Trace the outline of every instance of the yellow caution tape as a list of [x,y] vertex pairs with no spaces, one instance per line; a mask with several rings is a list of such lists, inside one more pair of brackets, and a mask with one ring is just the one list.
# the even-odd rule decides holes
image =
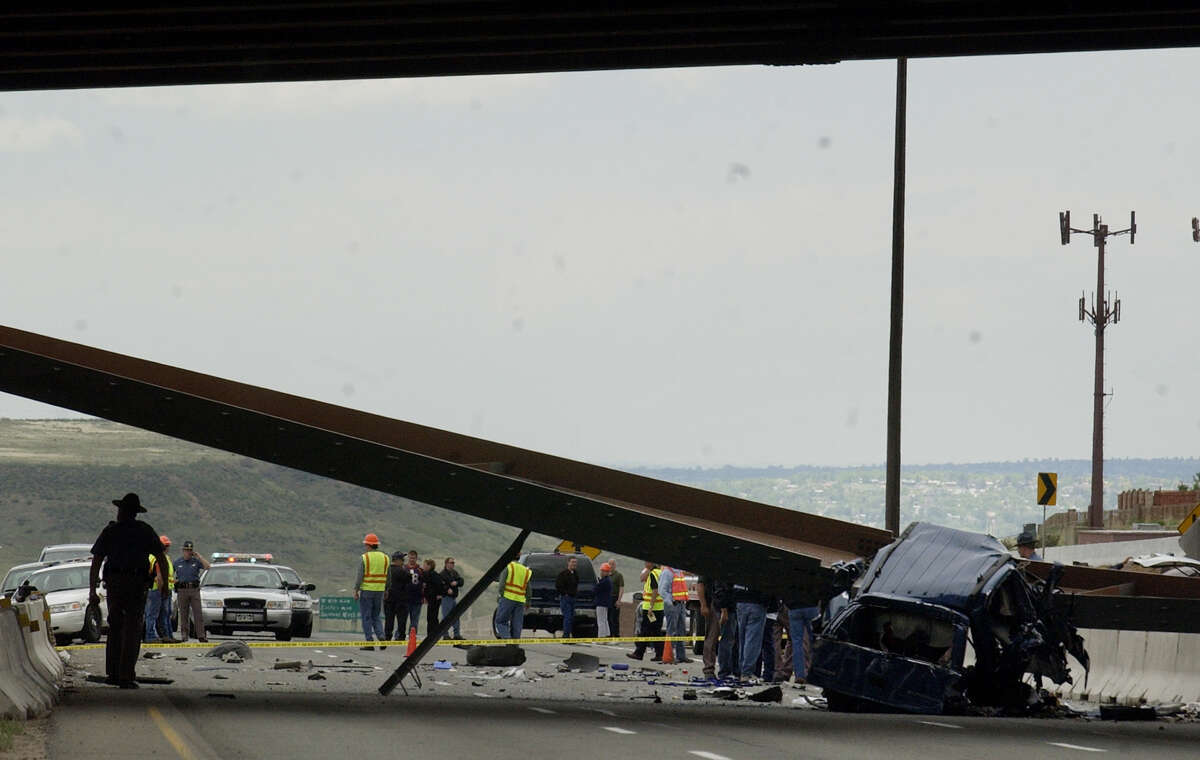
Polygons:
[[[695,636],[666,637],[576,638],[479,639],[475,640],[441,639],[435,646],[476,646],[520,644],[525,645],[553,645],[593,643],[623,643],[690,642],[701,641],[704,637]],[[382,641],[367,641],[363,640],[330,642],[324,641],[287,642],[245,641],[235,639],[224,641],[169,643],[142,643],[142,649],[164,649],[211,648],[230,641],[238,641],[252,648],[322,648],[380,646],[403,648],[407,646],[407,641],[402,640]],[[61,651],[91,650],[104,648],[106,644],[83,644],[55,647]]]

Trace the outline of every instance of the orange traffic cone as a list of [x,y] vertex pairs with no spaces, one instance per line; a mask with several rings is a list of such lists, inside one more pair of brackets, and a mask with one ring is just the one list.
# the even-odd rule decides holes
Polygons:
[[417,647],[416,634],[416,627],[411,627],[409,632],[406,656],[411,656]]
[[665,641],[662,659],[662,664],[673,664],[675,661],[673,653],[673,645],[670,637],[668,635]]

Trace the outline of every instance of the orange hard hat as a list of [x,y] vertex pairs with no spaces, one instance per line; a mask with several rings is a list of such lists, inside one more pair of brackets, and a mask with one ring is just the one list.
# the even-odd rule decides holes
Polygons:
[[377,535],[373,533],[368,533],[364,538],[363,543],[366,545],[377,545],[380,543]]
[[160,535],[160,541],[164,547],[169,547],[171,544],[169,537],[165,535]]
[[604,571],[611,571],[611,568],[612,569],[610,564],[606,562],[601,565],[601,570]]

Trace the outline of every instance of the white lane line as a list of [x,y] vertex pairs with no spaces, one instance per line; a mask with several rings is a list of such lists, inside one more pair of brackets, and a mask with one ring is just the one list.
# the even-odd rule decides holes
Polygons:
[[488,694],[479,692],[475,692],[473,696],[484,698],[491,698],[493,695]]
[[619,717],[617,714],[611,711],[602,709],[594,708],[587,708],[594,712],[602,714],[606,716],[615,718]]
[[1106,752],[1106,749],[1090,747],[1059,742],[1046,742],[1050,745],[1075,750],[1091,752]]
[[703,758],[706,760],[730,760],[730,758],[714,753],[705,751],[691,750],[688,753]]
[[920,721],[916,721],[920,724],[938,727],[953,729],[960,729],[963,727],[956,725],[952,724],[933,721],[926,721],[922,720]]
[[544,708],[536,707],[529,707],[530,710],[538,713],[551,715],[558,714],[553,710]]
[[604,730],[619,734],[626,735],[636,734],[636,731],[628,730],[623,728],[604,726]]

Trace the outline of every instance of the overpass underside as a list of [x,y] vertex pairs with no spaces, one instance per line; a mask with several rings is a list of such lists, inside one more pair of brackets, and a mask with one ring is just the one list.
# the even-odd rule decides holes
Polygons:
[[821,588],[829,581],[832,562],[870,556],[892,539],[887,531],[793,511],[405,422],[0,326],[0,391],[508,525],[547,534],[785,594],[790,587]]

